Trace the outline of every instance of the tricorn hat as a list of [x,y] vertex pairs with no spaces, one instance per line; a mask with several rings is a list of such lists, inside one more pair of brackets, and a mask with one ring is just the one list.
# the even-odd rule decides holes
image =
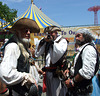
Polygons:
[[52,26],[48,26],[44,29],[44,33],[49,32],[60,31],[62,30],[58,27],[53,25]]
[[23,28],[27,28],[32,29],[30,30],[34,33],[39,33],[40,31],[40,29],[38,25],[34,20],[26,18],[22,18],[18,20],[17,20],[11,28],[5,28],[6,30],[15,31]]

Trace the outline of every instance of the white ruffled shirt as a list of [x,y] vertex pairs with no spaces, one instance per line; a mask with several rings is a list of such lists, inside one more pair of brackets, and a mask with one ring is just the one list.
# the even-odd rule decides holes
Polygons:
[[17,71],[17,59],[18,59],[20,55],[20,51],[18,45],[15,43],[10,43],[5,47],[5,51],[4,55],[3,60],[0,65],[0,78],[8,85],[12,85],[20,83],[23,79],[23,74],[22,73]]
[[[46,57],[46,67],[49,67],[50,66],[50,62],[52,62],[52,64],[55,64],[63,55],[67,49],[67,41],[64,39],[61,39],[62,35],[59,35],[54,42],[53,47],[53,48],[50,47]],[[38,57],[44,53],[45,51],[45,47],[46,43],[45,42],[43,46],[41,46],[41,48],[39,50],[38,52],[36,47],[35,56]],[[57,43],[55,42],[59,40],[60,39],[62,40],[59,41],[61,42]],[[38,45],[37,46],[38,48]]]
[[[5,51],[4,55],[3,60],[0,65],[0,77],[2,81],[8,85],[14,85],[19,83],[23,81],[24,77],[24,73],[22,72],[17,71],[17,65],[18,59],[20,55],[20,51],[19,46],[15,43],[10,43],[5,47]],[[39,79],[38,73],[35,67],[33,66],[30,67],[30,72],[33,76],[33,77],[36,81],[37,84]]]
[[[94,50],[93,46],[89,45],[85,47],[82,53],[82,57],[83,65],[81,69],[79,70],[79,74],[83,77],[87,79],[91,79],[94,75],[94,74],[96,63],[97,54],[95,48]],[[81,51],[86,44],[82,46],[79,48],[79,51],[74,60],[74,67],[76,62],[76,61]],[[72,69],[74,69],[73,67]],[[88,44],[88,43],[87,42],[87,44]]]

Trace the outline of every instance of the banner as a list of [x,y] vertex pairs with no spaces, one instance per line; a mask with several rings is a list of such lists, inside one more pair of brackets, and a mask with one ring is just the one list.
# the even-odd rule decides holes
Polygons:
[[[58,33],[63,36],[63,37],[68,39],[69,41],[68,51],[69,50],[74,50],[75,48],[74,47],[75,39],[74,41],[75,35],[75,33],[77,30],[85,28],[90,29],[90,30],[92,34],[95,38],[95,43],[100,45],[99,42],[100,44],[100,39],[99,41],[100,37],[99,34],[100,36],[100,26],[77,26],[75,27],[61,27],[61,32]],[[41,29],[40,32],[41,33],[32,33],[31,36],[31,43],[32,45],[36,45],[36,41],[37,43],[38,41],[39,40],[45,36],[47,35],[44,33],[43,34],[44,30],[45,29]],[[100,50],[100,47],[97,48]]]

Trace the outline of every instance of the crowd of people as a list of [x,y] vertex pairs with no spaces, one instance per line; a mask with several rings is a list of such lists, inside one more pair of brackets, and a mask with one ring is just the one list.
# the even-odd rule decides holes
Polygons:
[[[33,47],[35,46],[30,44],[30,34],[33,33],[39,33],[40,29],[38,25],[34,20],[26,18],[22,18],[17,21],[14,24],[11,28],[6,28],[6,30],[8,30],[12,31],[14,35],[5,43],[2,49],[3,55],[2,62],[1,60],[0,67],[0,89],[0,96],[41,96],[40,91],[40,89],[38,85],[39,78],[39,74],[43,74],[43,87],[41,91],[46,92],[46,96],[91,96],[93,91],[92,77],[93,78],[97,74],[99,67],[99,55],[96,47],[93,43],[94,38],[89,29],[79,29],[79,30],[75,32],[75,43],[77,51],[74,58],[73,64],[70,68],[68,67],[67,54],[69,41],[59,34],[57,33],[61,31],[60,27],[54,25],[50,26],[48,26],[44,29],[44,33],[48,34],[40,40],[36,45],[36,48]],[[34,57],[35,58],[37,58],[43,55],[44,54],[45,65],[44,67],[40,69],[35,63]],[[97,78],[100,82],[100,75],[97,75]],[[3,83],[4,87],[2,88],[1,89]]]

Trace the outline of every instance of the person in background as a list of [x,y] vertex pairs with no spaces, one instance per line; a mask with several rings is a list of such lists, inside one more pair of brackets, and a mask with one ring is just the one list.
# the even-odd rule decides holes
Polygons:
[[91,96],[93,90],[92,79],[96,73],[98,69],[99,65],[99,58],[98,53],[95,47],[95,45],[94,47],[92,43],[91,45],[92,41],[93,39],[94,41],[94,37],[92,35],[90,30],[88,29],[78,29],[80,30],[76,31],[75,36],[76,41],[75,43],[79,46],[77,55],[75,57],[74,61],[74,65],[75,66],[71,67],[70,72],[71,78],[65,81],[65,83],[68,88],[68,96]]
[[42,69],[42,71],[46,72],[44,73],[43,88],[43,92],[46,92],[47,96],[66,96],[67,89],[66,86],[65,87],[62,83],[62,78],[61,80],[60,75],[57,70],[59,70],[61,73],[61,69],[63,69],[63,66],[67,64],[65,64],[66,62],[67,46],[68,44],[65,38],[64,38],[60,35],[57,33],[61,31],[61,29],[59,27],[55,26],[48,26],[44,29],[44,33],[47,33],[48,35],[41,39],[38,45],[36,45],[35,56],[38,57],[44,54],[45,54],[45,65]]
[[31,53],[33,58],[35,58],[34,53],[35,53],[35,49],[33,44],[31,48],[31,45],[29,49]]
[[33,33],[38,33],[40,30],[39,26],[37,24],[34,20],[26,18],[22,18],[18,20],[17,20],[12,27],[13,28],[6,28],[6,30],[10,30],[14,34],[5,45],[4,48],[4,56],[2,61],[0,65],[0,80],[6,84],[10,91],[9,96],[38,96],[38,88],[36,82],[31,73],[29,73],[31,63],[29,62],[30,54],[28,50],[29,46],[30,39],[30,35],[33,31]]
[[5,37],[4,44],[8,42],[8,40],[10,39],[6,38]]
[[42,92],[42,87],[39,83],[39,80],[40,76],[38,75],[43,75],[43,71],[39,68],[38,63],[34,60],[36,60],[35,55],[35,49],[33,44],[31,48],[31,43],[29,46],[29,50],[31,55],[30,62],[31,60],[30,73],[34,76],[34,80],[35,79],[38,86],[39,91],[39,95],[37,96],[41,96]]
[[[7,84],[3,83],[0,79],[0,96],[9,96],[9,90],[6,85]],[[2,48],[4,45],[3,41],[0,45],[0,64],[2,62],[3,58],[3,53]]]
[[38,64],[35,60],[35,49],[33,44],[31,49],[31,45],[30,43],[29,47],[30,45],[29,50],[31,54],[30,62],[31,61],[32,62],[31,65],[31,70],[29,71],[35,71],[33,73],[36,79],[36,80],[38,84],[39,77],[39,73],[40,75],[43,74],[43,71],[40,69]]
[[39,75],[36,67],[35,66],[35,59],[33,58],[35,51],[35,49],[31,48],[31,44],[29,44],[30,59],[29,60],[31,64],[30,68],[30,72],[28,73],[31,73],[34,77],[34,78],[36,81],[37,84],[39,80]]
[[93,91],[91,96],[99,96],[100,94],[100,69],[99,67],[98,73],[94,76],[92,80],[93,86]]

